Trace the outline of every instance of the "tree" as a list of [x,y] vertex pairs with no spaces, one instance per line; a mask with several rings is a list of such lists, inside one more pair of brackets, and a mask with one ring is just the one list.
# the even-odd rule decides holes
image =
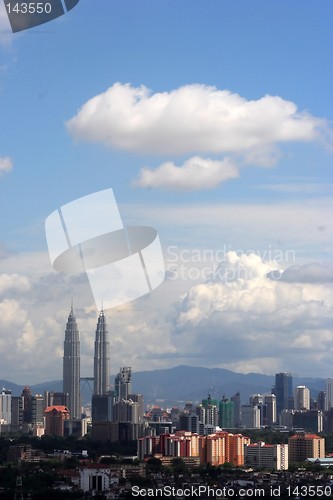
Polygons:
[[151,458],[147,461],[146,468],[147,473],[152,473],[161,472],[163,468],[163,465],[160,459],[154,457],[152,458]]

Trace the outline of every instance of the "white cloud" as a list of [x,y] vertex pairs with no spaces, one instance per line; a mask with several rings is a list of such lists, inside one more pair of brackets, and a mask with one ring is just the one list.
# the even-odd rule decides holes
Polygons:
[[20,291],[26,291],[30,289],[31,285],[29,279],[25,276],[14,274],[2,273],[4,274],[0,274],[0,296],[4,294],[4,293]]
[[241,154],[245,160],[259,164],[270,164],[275,161],[277,144],[292,141],[312,141],[320,138],[323,129],[327,126],[326,121],[312,116],[306,112],[300,112],[295,104],[280,97],[267,95],[257,100],[248,100],[232,92],[198,84],[187,85],[171,91],[152,93],[144,86],[134,87],[129,84],[116,83],[106,91],[87,101],[73,118],[67,122],[68,129],[74,138],[94,142],[100,142],[110,147],[139,152],[177,154],[200,152]]
[[[315,376],[329,376],[333,354],[332,313],[332,283],[325,283],[324,267],[313,264],[292,268],[300,259],[298,251],[310,242],[315,252],[322,247],[328,251],[331,238],[329,224],[324,232],[317,229],[332,210],[327,200],[307,201],[282,205],[224,204],[173,206],[122,206],[121,210],[127,225],[140,223],[158,228],[164,246],[177,244],[172,253],[165,249],[166,265],[179,274],[183,265],[185,278],[169,279],[149,296],[107,313],[111,341],[112,371],[116,372],[121,364],[132,366],[133,371],[168,367],[180,364],[207,366],[224,366],[231,369],[270,372],[289,370],[304,373],[305,367]],[[61,378],[64,332],[72,295],[81,337],[82,376],[92,376],[93,346],[97,317],[88,283],[80,276],[68,276],[53,272],[47,253],[10,254],[7,250],[0,259],[0,315],[1,374],[15,381],[30,383]],[[267,274],[276,269],[284,270],[285,278],[296,278],[289,281],[268,279]],[[209,283],[201,272],[206,267],[212,272]],[[227,254],[230,242],[239,254]],[[241,255],[250,250],[258,250],[258,255]],[[227,256],[225,263],[216,270],[216,264]],[[188,271],[199,270],[195,279]],[[218,261],[210,258],[211,250]],[[313,252],[311,262],[318,260]]]
[[0,157],[0,176],[5,173],[7,173],[11,171],[13,167],[13,163],[11,159],[8,157]]
[[185,161],[182,166],[177,166],[172,162],[166,162],[160,165],[157,169],[153,170],[147,168],[143,168],[140,173],[139,177],[133,184],[141,187],[152,188],[161,187],[172,190],[180,189],[185,191],[191,191],[199,189],[206,189],[213,188],[222,182],[238,176],[238,170],[234,163],[227,158],[221,161],[195,156]]
[[[270,280],[266,276],[269,271],[276,269],[276,262],[263,262],[259,255],[239,255],[230,251],[222,265],[222,272],[218,273],[215,280],[195,285],[187,292],[179,303],[175,323],[174,343],[180,354],[187,352],[189,356],[200,353],[201,359],[218,361],[221,366],[239,370],[246,372],[255,363],[258,371],[271,373],[273,369],[291,370],[314,375],[322,370],[324,366],[328,367],[333,351],[332,345],[333,337],[332,323],[333,315],[333,290],[327,283],[296,283]],[[307,364],[312,354],[316,355],[316,361],[311,364],[311,371]]]

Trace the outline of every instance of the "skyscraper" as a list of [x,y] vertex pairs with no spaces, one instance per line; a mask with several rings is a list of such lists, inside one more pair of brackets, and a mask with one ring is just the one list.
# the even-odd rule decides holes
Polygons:
[[269,426],[276,422],[277,418],[276,411],[276,396],[273,394],[265,394],[264,397],[264,405],[265,412],[264,421],[264,425],[269,425]]
[[81,418],[80,391],[80,349],[79,332],[72,306],[68,319],[65,332],[63,367],[63,392],[68,394],[68,407],[71,419],[77,419]]
[[94,362],[94,395],[102,395],[106,394],[109,388],[110,380],[110,343],[104,311],[102,310],[99,315],[96,331],[95,341]]
[[277,418],[280,419],[280,414],[283,409],[293,409],[293,399],[292,378],[292,374],[285,372],[275,374],[275,386],[271,392],[276,395],[276,402]]
[[128,400],[128,395],[132,392],[131,387],[131,367],[121,367],[120,370],[115,379],[115,387],[116,397],[118,400],[125,399],[123,400]]
[[326,408],[324,409],[329,410],[333,407],[333,379],[331,378],[327,378],[326,381]]
[[295,390],[295,409],[298,410],[309,410],[310,408],[310,391],[307,387],[299,385]]

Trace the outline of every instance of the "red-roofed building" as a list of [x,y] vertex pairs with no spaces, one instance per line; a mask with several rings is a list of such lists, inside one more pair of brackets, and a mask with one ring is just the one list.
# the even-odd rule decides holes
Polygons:
[[300,433],[302,434],[297,434],[289,438],[288,442],[289,448],[289,461],[292,463],[297,463],[304,462],[308,458],[325,458],[325,439],[315,434],[310,434]]
[[45,411],[45,435],[53,435],[64,436],[64,424],[65,420],[70,420],[70,414],[68,408],[65,406],[48,406]]

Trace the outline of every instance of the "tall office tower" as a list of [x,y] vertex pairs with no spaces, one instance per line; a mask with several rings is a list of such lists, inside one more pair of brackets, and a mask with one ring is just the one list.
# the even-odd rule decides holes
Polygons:
[[22,430],[23,423],[24,401],[23,396],[19,396],[15,397],[14,395],[11,400],[11,430],[14,432],[18,432],[21,428]]
[[105,316],[102,309],[98,319],[95,338],[94,365],[94,395],[105,395],[109,389],[110,381],[110,345]]
[[21,395],[23,399],[23,422],[26,423],[31,423],[31,401],[32,395],[31,390],[29,386],[25,386],[22,391]]
[[280,414],[283,409],[292,409],[293,403],[292,377],[290,373],[284,372],[275,374],[275,386],[271,392],[276,395],[276,399],[277,419],[279,419]]
[[295,390],[295,409],[298,410],[309,410],[310,408],[310,391],[307,387],[303,386],[298,386]]
[[65,332],[63,367],[63,392],[68,394],[68,409],[70,413],[70,418],[75,419],[81,419],[80,390],[80,349],[79,332],[72,306],[68,319]]
[[326,410],[330,410],[333,406],[333,380],[332,378],[328,378],[327,380],[326,378]]
[[241,424],[241,404],[240,393],[238,392],[233,396],[232,395],[231,400],[234,404],[234,424],[235,428],[239,428]]
[[317,402],[317,409],[321,411],[325,411],[326,407],[326,393],[325,391],[321,391],[318,393]]
[[276,396],[273,394],[265,394],[264,397],[265,412],[264,425],[271,425],[276,422]]
[[115,379],[115,387],[116,397],[118,400],[125,399],[123,400],[128,400],[128,395],[132,393],[131,384],[131,367],[121,367],[120,370]]

